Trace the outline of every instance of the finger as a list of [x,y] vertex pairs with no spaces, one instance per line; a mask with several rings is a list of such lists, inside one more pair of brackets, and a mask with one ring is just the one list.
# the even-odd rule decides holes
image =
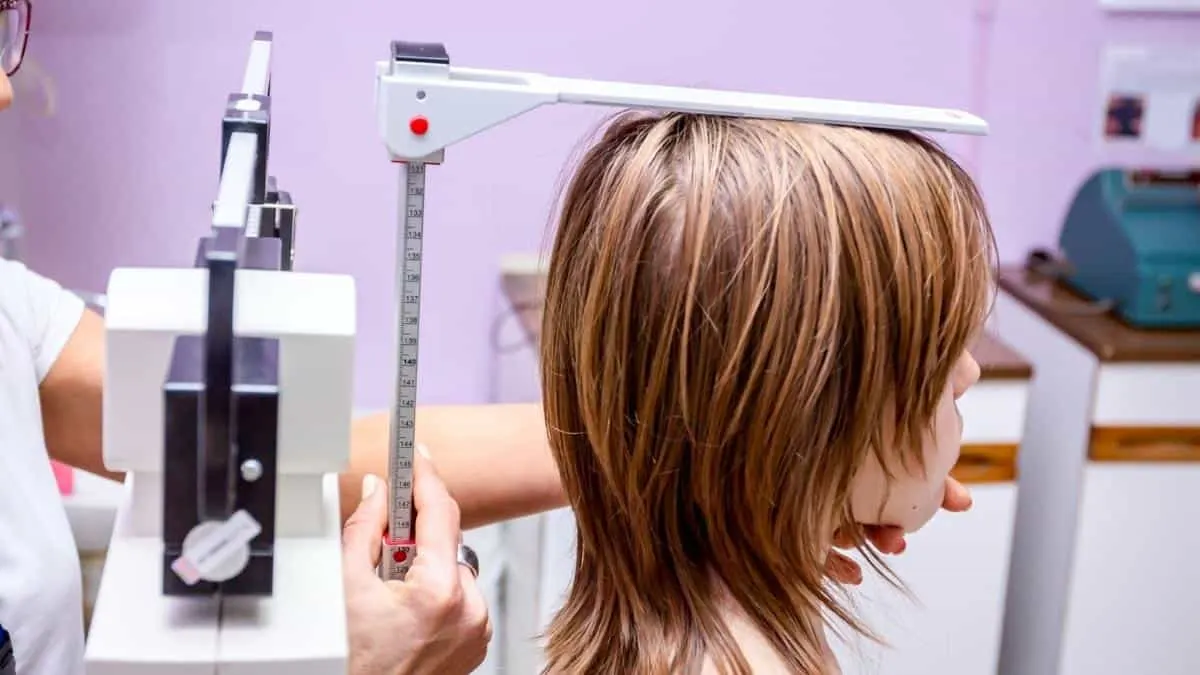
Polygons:
[[414,507],[416,511],[415,522],[415,541],[417,548],[417,559],[413,564],[432,565],[448,573],[457,566],[457,556],[460,537],[460,513],[458,505],[450,495],[428,456],[421,450],[414,457],[413,491]]
[[487,605],[477,580],[469,569],[462,565],[458,565],[459,580],[463,590],[462,619],[462,626],[472,638],[466,647],[474,651],[477,660],[473,665],[473,669],[478,667],[486,658],[487,650],[492,634],[490,619]]
[[458,565],[459,581],[463,590],[462,603],[462,610],[465,624],[473,627],[478,630],[480,635],[484,635],[484,631],[488,628],[489,620],[489,613],[486,601],[477,580],[471,571],[464,565]]
[[381,555],[382,538],[386,530],[387,511],[386,498],[386,482],[373,475],[369,474],[363,478],[362,498],[355,510],[345,523],[342,536],[343,564],[347,575],[368,573],[373,576]]
[[961,483],[953,477],[947,477],[945,489],[945,494],[942,507],[947,511],[956,512],[963,512],[968,510],[972,506],[973,500],[969,490]]
[[853,548],[856,543],[856,538],[852,529],[846,528],[840,528],[835,531],[833,543],[835,547],[845,549]]
[[903,528],[891,526],[867,526],[866,535],[868,539],[880,552],[888,554],[898,554],[903,552],[906,547],[905,534]]
[[834,550],[826,560],[825,571],[828,576],[841,583],[851,585],[859,585],[863,580],[861,567],[856,562]]

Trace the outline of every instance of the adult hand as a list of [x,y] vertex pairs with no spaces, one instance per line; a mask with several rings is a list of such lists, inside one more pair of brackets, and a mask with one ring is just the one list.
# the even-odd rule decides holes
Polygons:
[[[903,529],[898,527],[872,525],[863,527],[867,540],[881,553],[895,555],[903,553],[907,546]],[[836,551],[831,551],[826,563],[826,573],[835,580],[843,584],[856,585],[862,583],[863,575],[861,566],[850,558]],[[951,476],[946,478],[945,492],[942,509],[952,512],[965,512],[972,506],[972,498],[968,488]],[[853,547],[855,542],[852,533],[840,531],[835,535],[834,547],[846,549]]]
[[414,489],[416,557],[404,581],[382,581],[377,574],[387,522],[387,489],[386,482],[370,474],[363,479],[363,499],[346,523],[343,535],[343,561],[350,647],[350,674],[355,675],[453,675],[470,673],[483,662],[492,633],[487,607],[472,572],[456,562],[461,535],[459,510],[422,447],[414,458]]

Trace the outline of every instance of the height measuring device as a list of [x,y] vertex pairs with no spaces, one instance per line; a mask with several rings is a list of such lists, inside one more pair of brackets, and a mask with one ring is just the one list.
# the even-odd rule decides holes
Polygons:
[[393,407],[390,422],[389,488],[388,533],[382,567],[385,580],[403,580],[416,555],[414,535],[413,472],[415,437],[422,257],[422,242],[424,225],[425,162],[416,161],[405,164],[400,205],[401,232],[397,235],[396,314],[397,357]]
[[416,411],[426,174],[427,167],[442,164],[446,147],[545,105],[563,103],[674,112],[762,118],[826,124],[977,135],[987,134],[987,122],[964,111],[934,108],[554,77],[534,73],[454,67],[443,44],[393,41],[389,60],[376,63],[375,100],[379,130],[393,162],[403,165],[397,241],[395,336],[398,359],[390,423],[389,488],[389,528],[380,573],[386,579],[403,579],[417,554],[414,540],[413,467],[416,433]]

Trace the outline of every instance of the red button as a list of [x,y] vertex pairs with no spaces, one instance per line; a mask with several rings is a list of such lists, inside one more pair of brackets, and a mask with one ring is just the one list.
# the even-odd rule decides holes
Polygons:
[[424,116],[415,116],[410,121],[410,131],[416,135],[422,135],[426,134],[429,128],[429,122]]
[[402,549],[397,549],[393,554],[393,558],[394,562],[398,563],[402,563],[406,561],[407,557],[407,552]]

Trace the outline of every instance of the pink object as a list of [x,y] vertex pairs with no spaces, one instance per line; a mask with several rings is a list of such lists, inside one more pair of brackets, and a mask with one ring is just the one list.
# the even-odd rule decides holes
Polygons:
[[74,469],[67,465],[52,461],[52,466],[55,478],[61,495],[67,496],[73,494],[74,486]]

